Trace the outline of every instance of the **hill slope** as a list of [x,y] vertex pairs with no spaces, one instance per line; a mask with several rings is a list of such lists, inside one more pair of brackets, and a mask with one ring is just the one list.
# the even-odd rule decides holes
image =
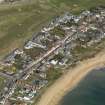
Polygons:
[[21,2],[17,2],[12,4],[0,4],[0,58],[1,58],[5,55],[9,53],[9,51],[10,51],[17,47],[22,47],[23,44],[25,40],[32,36],[33,33],[36,32],[41,29],[41,27],[45,25],[48,21],[52,19],[54,16],[62,14],[66,11],[72,11],[73,13],[77,13],[85,9],[95,6],[100,5],[105,5],[105,0],[68,0],[25,0]]

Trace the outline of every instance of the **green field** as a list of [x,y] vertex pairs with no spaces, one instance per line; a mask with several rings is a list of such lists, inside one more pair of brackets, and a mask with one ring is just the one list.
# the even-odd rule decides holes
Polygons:
[[84,10],[84,9],[88,9],[91,7],[93,7],[99,5],[105,5],[105,0],[26,0],[26,2],[10,4],[1,4],[0,7],[0,58],[1,58],[7,54],[13,49],[17,47],[22,47],[22,46],[26,39],[30,38],[32,35],[34,33],[40,30],[42,26],[43,26],[53,18],[54,16],[62,14],[66,11],[70,11],[77,14]]
[[5,84],[4,82],[6,79],[2,77],[0,77],[0,91],[4,88]]

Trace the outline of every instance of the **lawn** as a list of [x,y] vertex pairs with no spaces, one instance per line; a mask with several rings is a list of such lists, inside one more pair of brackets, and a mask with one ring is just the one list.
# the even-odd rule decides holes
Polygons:
[[33,33],[37,32],[46,24],[51,20],[54,16],[62,14],[66,11],[69,11],[76,14],[85,9],[90,9],[88,8],[93,7],[99,5],[105,5],[105,0],[30,0],[30,3],[29,0],[26,0],[26,2],[11,4],[6,4],[0,5],[0,58],[4,57],[7,54],[12,50],[17,47],[22,47],[22,46],[25,41],[26,40],[31,37]]
[[0,77],[0,91],[4,88],[5,84],[4,82],[6,79],[2,77]]

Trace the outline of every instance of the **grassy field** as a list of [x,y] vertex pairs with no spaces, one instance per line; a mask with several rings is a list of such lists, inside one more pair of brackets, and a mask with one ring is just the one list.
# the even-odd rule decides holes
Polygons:
[[99,5],[105,5],[105,0],[26,0],[26,2],[10,4],[1,4],[0,7],[0,58],[4,57],[7,54],[12,50],[17,47],[22,47],[22,46],[26,39],[30,38],[32,35],[34,33],[40,30],[42,26],[43,26],[49,22],[54,16],[62,14],[66,11],[69,11],[76,14],[81,13],[79,12],[85,9],[90,9],[88,8],[93,7]]

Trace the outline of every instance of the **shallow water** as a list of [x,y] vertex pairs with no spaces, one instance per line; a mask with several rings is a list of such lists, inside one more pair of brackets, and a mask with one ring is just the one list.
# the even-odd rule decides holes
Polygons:
[[61,105],[105,105],[105,68],[103,68],[99,70],[99,69],[93,71],[85,77],[73,91],[68,93],[62,100],[60,104]]

